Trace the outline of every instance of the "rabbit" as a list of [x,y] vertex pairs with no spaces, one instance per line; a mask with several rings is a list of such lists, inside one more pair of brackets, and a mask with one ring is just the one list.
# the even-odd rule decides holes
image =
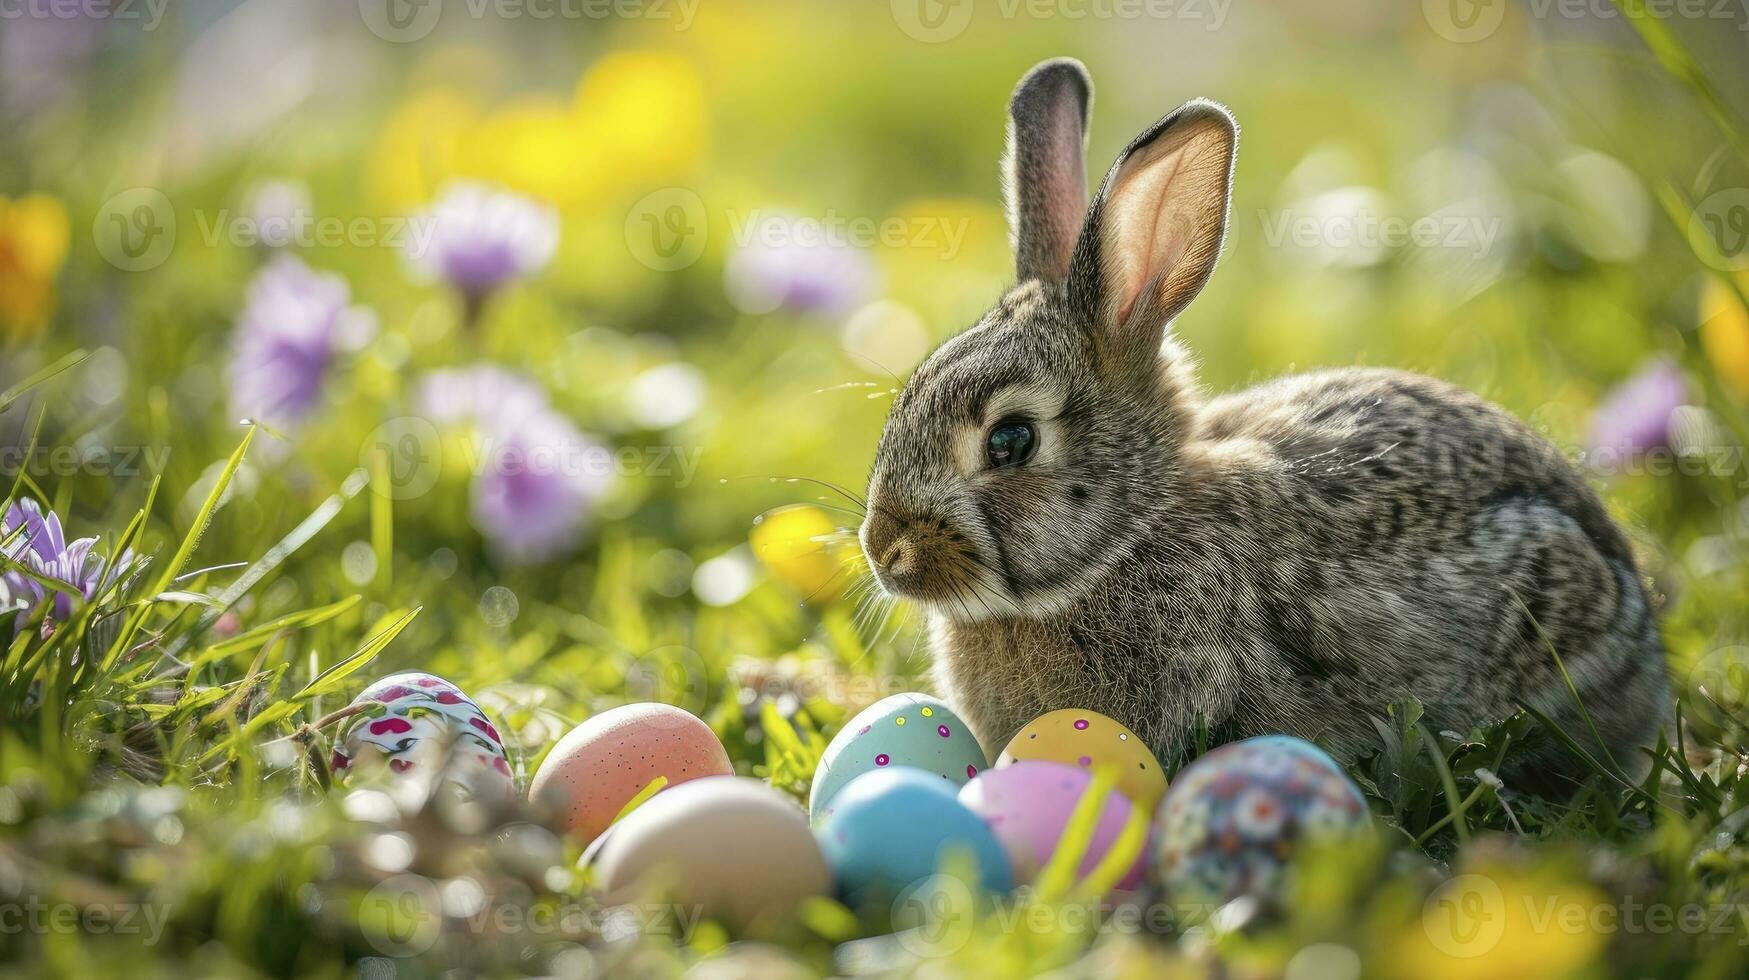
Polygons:
[[[1520,421],[1476,395],[1439,380],[1395,370],[1350,367],[1286,377],[1232,394],[1207,395],[1170,326],[1212,276],[1225,238],[1238,133],[1233,115],[1211,100],[1189,101],[1131,141],[1087,203],[1083,159],[1092,83],[1077,60],[1043,62],[1022,79],[1012,97],[1003,177],[1018,281],[979,322],[937,347],[902,384],[879,438],[858,539],[880,588],[923,609],[936,684],[993,758],[1025,723],[1055,708],[1095,709],[1131,728],[1163,760],[1183,759],[1192,747],[1265,732],[1298,735],[1352,761],[1380,742],[1376,723],[1395,700],[1418,697],[1434,730],[1467,731],[1531,705],[1555,719],[1591,755],[1631,771],[1668,711],[1666,660],[1654,610],[1625,536],[1566,456]],[[1583,762],[1563,749],[1522,765],[1525,784],[1575,783]]]

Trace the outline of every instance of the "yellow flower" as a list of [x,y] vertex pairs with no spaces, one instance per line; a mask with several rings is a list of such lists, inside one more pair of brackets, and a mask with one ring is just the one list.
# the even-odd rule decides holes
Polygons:
[[843,551],[828,538],[838,530],[836,524],[819,508],[807,505],[795,505],[780,508],[770,512],[757,522],[750,536],[750,544],[754,553],[775,577],[802,592],[812,601],[828,601],[842,592]]
[[560,206],[577,200],[593,183],[595,148],[591,146],[570,106],[559,100],[535,97],[516,101],[490,114],[467,134],[460,164],[466,175],[483,179]]
[[697,165],[706,144],[706,108],[703,84],[690,61],[671,53],[638,50],[611,54],[598,61],[581,77],[574,99],[526,96],[487,113],[469,96],[444,86],[420,92],[396,110],[377,137],[368,178],[375,197],[389,207],[410,211],[429,203],[447,178],[463,176],[494,183],[560,206],[603,200],[606,195],[628,189],[648,190],[679,178]]
[[589,146],[589,173],[599,181],[593,190],[608,191],[636,182],[642,187],[653,188],[687,173],[703,159],[708,141],[706,101],[703,83],[692,63],[677,54],[645,49],[610,54],[596,62],[580,79],[576,92],[575,107],[584,143]]
[[1478,865],[1444,883],[1427,898],[1421,913],[1388,948],[1388,967],[1393,975],[1434,980],[1502,980],[1527,976],[1554,978],[1572,977],[1594,964],[1614,933],[1635,926],[1623,917],[1634,914],[1636,907],[1613,902],[1589,884],[1571,882],[1546,871],[1526,870],[1499,864]]
[[31,195],[15,200],[0,197],[0,335],[11,341],[29,338],[40,332],[51,309],[54,295],[54,281],[66,258],[70,234],[67,214],[60,202],[46,195]]
[[[1702,296],[1700,314],[1700,339],[1710,362],[1722,380],[1740,393],[1749,394],[1749,312],[1735,291],[1719,277],[1709,277]],[[1739,275],[1738,283],[1745,291],[1749,291],[1749,274]]]
[[453,89],[437,88],[415,94],[394,112],[376,137],[366,177],[372,197],[384,206],[399,211],[412,211],[428,205],[442,182],[458,173],[463,138],[480,118],[480,109],[472,99]]

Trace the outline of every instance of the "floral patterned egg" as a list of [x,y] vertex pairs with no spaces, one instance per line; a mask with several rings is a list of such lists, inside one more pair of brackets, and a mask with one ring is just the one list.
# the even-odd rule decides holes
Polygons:
[[1052,711],[1037,718],[1022,728],[1011,740],[995,764],[998,769],[1022,760],[1050,761],[1083,768],[1110,767],[1117,773],[1117,789],[1133,802],[1150,808],[1157,804],[1168,788],[1163,768],[1151,751],[1134,732],[1118,722],[1098,712],[1078,708]]
[[337,779],[345,784],[360,769],[383,767],[392,775],[415,772],[423,768],[441,768],[446,782],[459,783],[479,795],[515,795],[514,783],[500,735],[478,706],[454,684],[430,673],[408,672],[390,676],[370,685],[351,703],[363,709],[347,719],[329,764]]
[[1174,902],[1212,907],[1241,896],[1277,897],[1286,871],[1300,843],[1370,832],[1371,818],[1358,788],[1328,755],[1307,741],[1281,735],[1256,737],[1225,745],[1207,753],[1178,774],[1156,814],[1153,869]]
[[833,798],[855,777],[874,770],[895,767],[914,767],[943,777],[954,792],[986,767],[988,759],[967,725],[942,701],[924,694],[904,693],[887,697],[858,713],[839,731],[825,750],[812,782],[809,806],[810,821],[818,822],[831,816]]

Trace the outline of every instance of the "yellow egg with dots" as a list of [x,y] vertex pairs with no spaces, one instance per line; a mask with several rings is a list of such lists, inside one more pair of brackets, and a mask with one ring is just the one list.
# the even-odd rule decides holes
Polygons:
[[996,767],[1001,768],[1021,760],[1051,761],[1086,769],[1111,767],[1117,774],[1116,789],[1134,802],[1147,806],[1156,804],[1166,791],[1167,781],[1162,767],[1151,751],[1133,731],[1107,716],[1087,709],[1060,709],[1038,717],[1021,729],[1008,744],[997,761]]

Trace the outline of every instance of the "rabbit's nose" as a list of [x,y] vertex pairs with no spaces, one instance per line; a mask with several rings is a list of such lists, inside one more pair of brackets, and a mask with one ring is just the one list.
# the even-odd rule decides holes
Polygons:
[[889,544],[877,558],[877,563],[882,570],[893,576],[904,576],[913,571],[917,563],[915,546],[907,536],[900,536]]
[[905,523],[881,515],[873,518],[863,527],[862,541],[868,560],[877,574],[890,581],[915,573],[921,563],[918,547]]

